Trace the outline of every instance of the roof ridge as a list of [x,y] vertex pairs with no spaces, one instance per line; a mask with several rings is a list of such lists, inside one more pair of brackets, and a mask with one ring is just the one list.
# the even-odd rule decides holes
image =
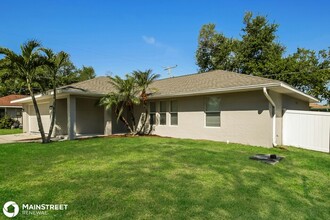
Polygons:
[[206,72],[200,72],[189,74],[177,76],[170,77],[157,80],[155,80],[155,82],[158,81],[173,79],[175,79],[179,78],[192,76],[202,74],[207,74],[217,72],[224,72],[230,74],[236,74],[240,75],[244,77],[247,76],[247,77],[256,78],[264,80],[270,80],[275,81],[279,83],[283,82],[281,81],[264,77],[251,75],[246,74],[242,73],[239,73],[231,71],[218,69],[219,70],[213,70]]
[[109,76],[98,76],[96,77],[95,77],[91,79],[86,80],[74,83],[73,83],[59,87],[60,88],[66,87],[68,86],[72,86],[75,85],[73,86],[84,84],[90,82],[88,81],[92,81],[99,78],[104,78]]
[[251,75],[251,74],[240,73],[224,70],[219,70],[225,72],[232,74],[242,74],[240,75],[245,76],[253,78],[265,79],[274,81],[278,82],[283,83],[282,81],[274,79],[272,79],[260,76]]

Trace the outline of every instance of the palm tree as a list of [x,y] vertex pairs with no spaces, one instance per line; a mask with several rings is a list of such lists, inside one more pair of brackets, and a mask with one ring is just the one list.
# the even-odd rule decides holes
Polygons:
[[44,130],[38,106],[33,89],[34,80],[37,78],[36,73],[37,68],[42,66],[46,64],[46,59],[40,54],[40,50],[41,44],[35,40],[31,40],[21,45],[21,54],[17,54],[11,50],[7,48],[0,47],[0,54],[5,55],[4,59],[7,61],[7,65],[2,66],[2,68],[6,68],[8,69],[13,68],[26,83],[29,92],[32,98],[33,105],[36,113],[37,121],[42,140],[43,143],[46,143],[46,139]]
[[[111,81],[110,82],[114,87],[116,91],[115,93],[111,93],[104,97],[101,101],[101,105],[104,105],[109,108],[112,106],[115,106],[115,111],[117,118],[123,122],[130,131],[131,135],[136,133],[136,125],[134,113],[134,105],[140,104],[140,100],[138,97],[139,92],[136,87],[135,78],[127,74],[125,79],[123,79],[118,76],[113,77],[109,77]],[[132,126],[127,121],[123,115],[124,109],[127,109],[130,115],[130,119]]]
[[112,107],[114,107],[114,111],[117,117],[117,121],[119,120],[123,122],[130,132],[131,133],[133,133],[133,131],[131,127],[123,115],[124,107],[123,98],[121,94],[112,92],[101,98],[100,103],[100,105],[104,105],[107,110],[112,109]]
[[135,79],[136,83],[140,90],[140,99],[142,102],[145,113],[144,119],[140,128],[138,132],[139,134],[144,128],[147,120],[148,112],[148,105],[147,107],[148,96],[151,94],[146,92],[149,90],[147,89],[151,90],[150,92],[155,89],[149,88],[152,83],[159,78],[160,78],[160,75],[158,74],[154,74],[151,69],[149,69],[145,71],[138,71],[140,70],[134,71],[133,70],[133,75]]
[[[144,121],[139,129],[137,128],[135,119],[134,110],[134,106],[138,105],[142,102],[147,116],[148,112],[147,102],[149,94],[148,95],[149,86],[160,76],[157,74],[153,74],[151,69],[144,71],[134,71],[129,75],[127,74],[123,80],[120,76],[110,77],[110,82],[113,86],[116,92],[112,92],[107,95],[100,100],[100,105],[106,106],[106,109],[111,109],[113,106],[117,117],[117,120],[121,120],[126,126],[130,132],[130,133],[134,135],[140,133],[143,129],[145,125],[147,117],[145,117]],[[127,121],[122,114],[126,108],[130,116],[130,123]]]
[[51,135],[52,135],[55,122],[56,112],[56,99],[57,89],[59,78],[59,72],[63,66],[64,67],[69,61],[69,54],[66,53],[62,51],[56,54],[50,49],[42,48],[41,51],[42,51],[46,54],[47,60],[47,64],[45,67],[47,68],[50,79],[51,77],[52,87],[53,98],[52,103],[52,109],[51,122],[46,140],[46,142],[50,142]]

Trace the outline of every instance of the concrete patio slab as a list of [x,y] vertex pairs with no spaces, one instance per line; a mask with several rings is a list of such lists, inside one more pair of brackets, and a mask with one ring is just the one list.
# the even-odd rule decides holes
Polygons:
[[38,134],[33,134],[24,133],[20,134],[16,134],[4,135],[0,135],[0,144],[10,143],[21,142],[32,142],[37,140],[41,136]]

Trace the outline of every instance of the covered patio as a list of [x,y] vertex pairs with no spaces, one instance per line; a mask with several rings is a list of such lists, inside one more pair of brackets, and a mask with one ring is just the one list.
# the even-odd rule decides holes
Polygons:
[[[59,93],[56,102],[56,112],[55,125],[53,131],[53,137],[60,136],[69,140],[89,136],[109,135],[119,133],[123,133],[127,131],[124,124],[119,121],[117,122],[116,117],[113,112],[98,104],[100,97],[99,95],[83,95],[77,94]],[[23,104],[23,133],[35,134],[39,132],[37,120],[34,108],[30,97],[29,97],[16,101]],[[53,110],[52,101],[52,95],[38,95],[37,100],[45,132],[47,133],[49,129],[51,120],[51,114]]]

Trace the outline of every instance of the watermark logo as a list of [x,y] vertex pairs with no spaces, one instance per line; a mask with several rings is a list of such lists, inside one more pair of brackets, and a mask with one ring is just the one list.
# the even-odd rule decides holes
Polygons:
[[19,212],[19,206],[15,203],[17,202],[11,201],[7,202],[6,202],[3,207],[3,211],[4,215],[10,218],[12,218],[16,216]]

